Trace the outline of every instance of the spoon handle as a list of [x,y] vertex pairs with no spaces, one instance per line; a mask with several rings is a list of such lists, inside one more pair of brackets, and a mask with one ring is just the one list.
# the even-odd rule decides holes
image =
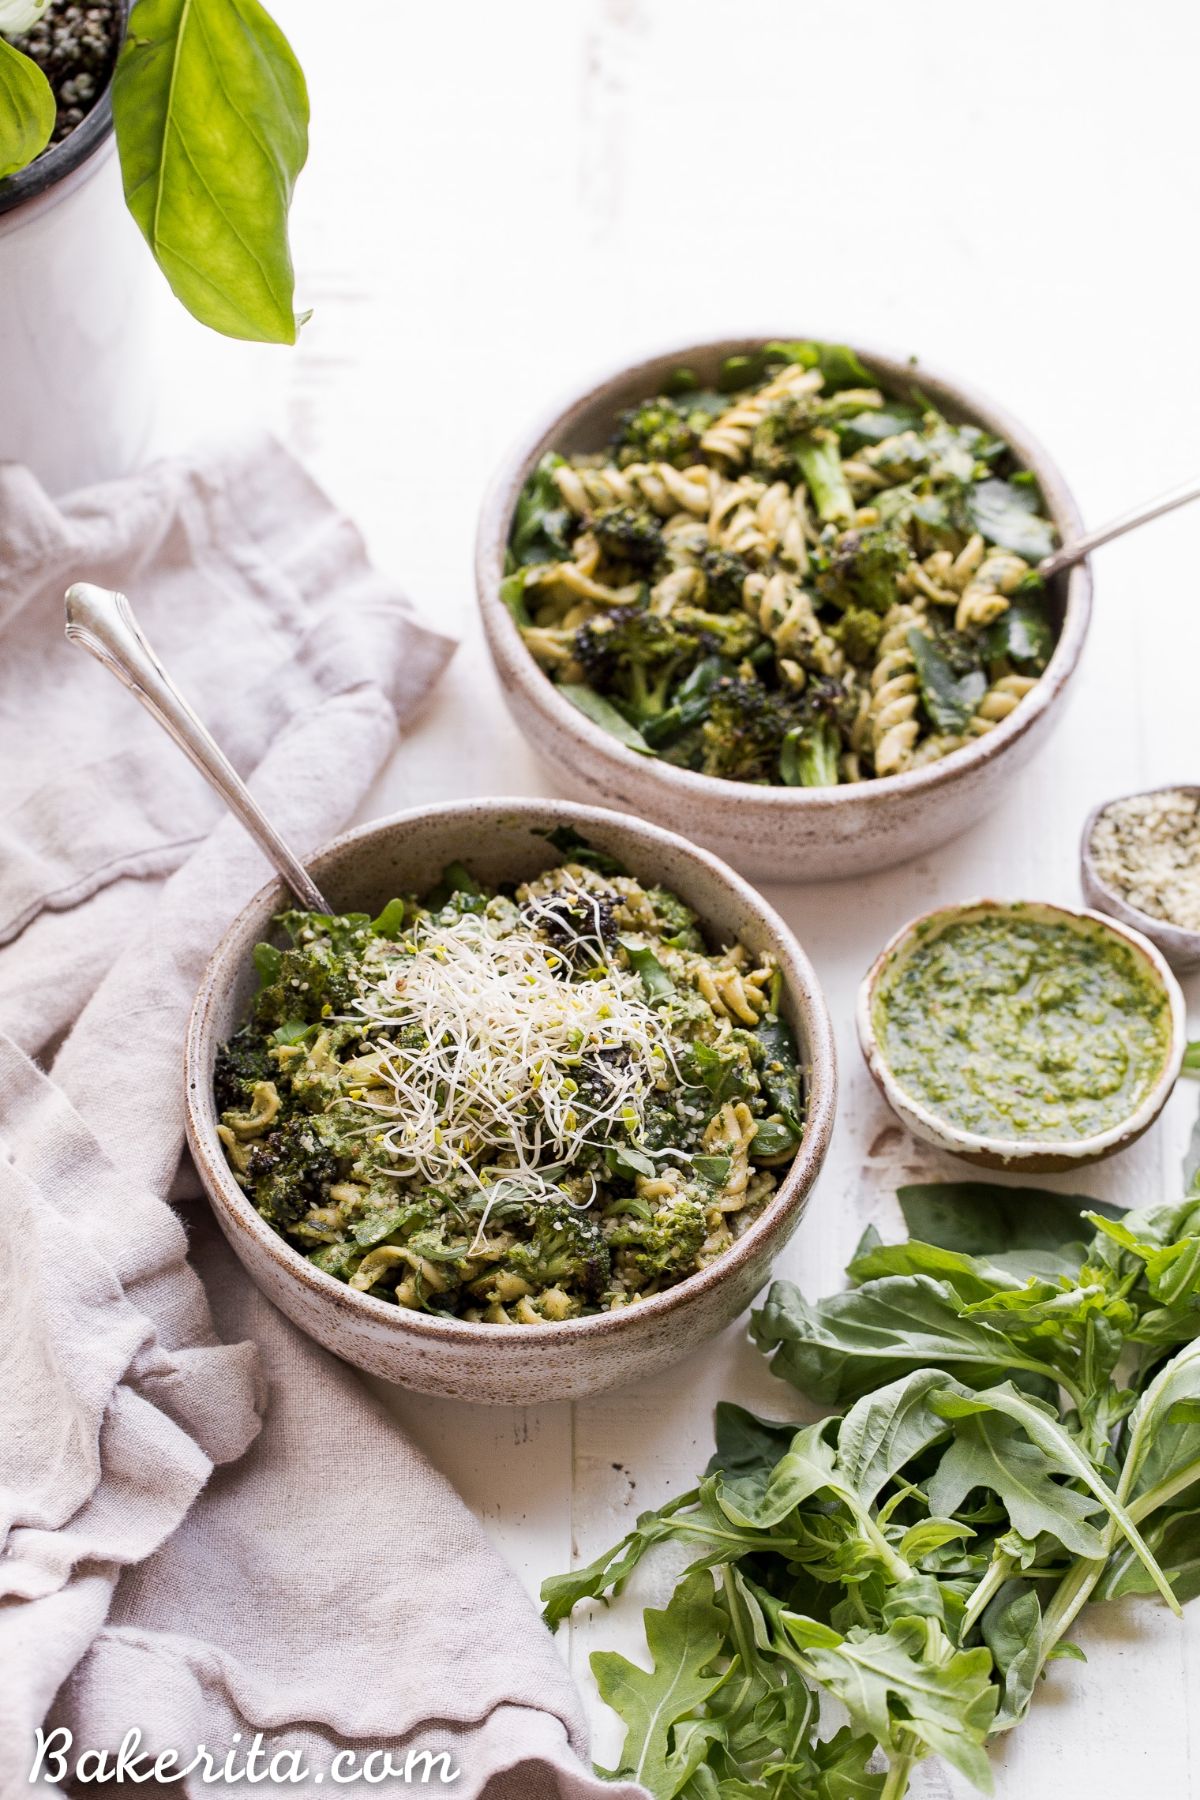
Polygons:
[[305,868],[266,817],[203,724],[181,696],[144,635],[125,594],[78,582],[66,590],[66,636],[96,657],[135,696],[176,743],[247,830],[305,908],[327,914],[332,910]]
[[1193,477],[1093,530],[1080,535],[1045,558],[1038,564],[1037,573],[1044,580],[1074,565],[1100,546],[1178,507],[1200,498],[1200,478]]

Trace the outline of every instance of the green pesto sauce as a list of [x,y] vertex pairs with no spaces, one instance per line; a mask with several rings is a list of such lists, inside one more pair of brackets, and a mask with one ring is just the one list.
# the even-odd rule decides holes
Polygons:
[[1170,1004],[1132,949],[1101,927],[1041,921],[1014,910],[965,917],[931,933],[883,977],[875,998],[873,1022],[880,1048],[895,1078],[910,1096],[951,1124],[975,1134],[1009,1140],[1073,1141],[1101,1132],[1129,1118],[1163,1069],[1170,1042]]

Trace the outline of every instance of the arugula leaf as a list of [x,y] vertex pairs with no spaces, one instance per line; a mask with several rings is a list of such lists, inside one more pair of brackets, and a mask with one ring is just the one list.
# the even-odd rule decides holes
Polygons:
[[835,424],[843,452],[850,455],[866,445],[878,443],[909,430],[919,429],[923,416],[920,407],[889,402],[879,409],[860,412]]
[[1032,1442],[1016,1420],[998,1413],[982,1412],[955,1419],[955,1439],[943,1456],[927,1489],[930,1507],[938,1514],[954,1515],[973,1488],[988,1488],[999,1497],[1017,1530],[1031,1540],[1046,1532],[1056,1537],[1071,1554],[1094,1558],[1103,1553],[1103,1536],[1093,1521],[1100,1508],[1094,1496],[1079,1493],[1060,1478],[1076,1474],[1074,1466]]
[[971,524],[987,541],[1012,552],[1035,564],[1054,550],[1056,541],[1055,529],[1039,512],[1042,502],[1036,486],[990,478],[971,486],[966,497],[966,511]]
[[507,575],[501,580],[498,590],[500,599],[508,609],[517,625],[521,627],[530,627],[533,622],[524,597],[525,573],[524,568],[518,568]]
[[727,1180],[732,1163],[731,1157],[724,1155],[695,1155],[691,1158],[693,1170],[704,1179],[720,1186]]
[[[1200,1596],[1200,1506],[1166,1513],[1146,1530],[1146,1539],[1178,1600],[1185,1603]],[[1154,1583],[1129,1546],[1123,1544],[1108,1562],[1093,1595],[1096,1601],[1115,1601],[1127,1595],[1150,1595],[1156,1591]]]
[[930,1395],[945,1390],[945,1376],[939,1371],[922,1368],[864,1396],[844,1415],[837,1438],[837,1465],[865,1504],[873,1504],[882,1490],[905,1465],[947,1434],[947,1423],[929,1406]]
[[648,1672],[615,1652],[599,1651],[591,1655],[590,1664],[602,1699],[617,1712],[627,1727],[620,1767],[608,1775],[638,1781],[649,1788],[657,1800],[673,1800],[692,1770],[670,1767],[671,1729],[718,1688],[726,1676],[710,1670],[724,1643],[724,1617],[714,1603],[712,1577],[698,1571],[680,1583],[666,1609],[647,1609],[644,1614],[646,1637],[654,1667]]
[[[1180,1609],[1131,1516],[1098,1473],[1094,1464],[1065,1430],[1052,1410],[1007,1383],[982,1393],[955,1395],[948,1392],[932,1403],[946,1417],[959,1420],[988,1409],[1001,1412],[1020,1425],[1031,1442],[1057,1464],[1063,1474],[1082,1483],[1098,1501],[1138,1555],[1164,1600],[1176,1613]],[[1020,1520],[1014,1516],[1014,1523],[1022,1530]]]
[[937,731],[957,736],[965,731],[987,689],[987,678],[978,662],[958,670],[955,661],[938,640],[919,627],[911,627],[907,633],[907,642],[913,658],[924,710]]
[[991,1791],[991,1775],[983,1745],[996,1711],[997,1691],[990,1681],[991,1657],[988,1649],[956,1650],[935,1620],[914,1618],[896,1620],[885,1633],[865,1633],[852,1639],[814,1621],[785,1611],[781,1615],[782,1625],[800,1650],[802,1664],[818,1682],[845,1705],[854,1723],[868,1732],[896,1759],[912,1758],[912,1736],[930,1752],[941,1755],[983,1791]]
[[778,1113],[799,1142],[803,1127],[803,1104],[801,1094],[800,1071],[795,1039],[786,1021],[772,1011],[761,1020],[754,1033],[763,1053],[759,1076],[762,1091],[771,1111]]
[[627,720],[609,701],[584,684],[559,682],[556,690],[582,713],[628,748],[649,756],[656,754],[640,731]]
[[45,74],[33,60],[0,37],[0,180],[27,167],[47,147],[56,121],[56,101]]
[[112,81],[112,103],[126,202],[174,293],[199,321],[235,339],[295,343],[294,277],[286,232],[293,185],[307,157],[309,108],[304,76],[282,32],[257,0],[136,0]]

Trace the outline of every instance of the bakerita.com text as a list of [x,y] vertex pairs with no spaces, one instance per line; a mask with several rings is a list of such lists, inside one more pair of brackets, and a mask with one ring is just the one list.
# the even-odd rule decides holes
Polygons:
[[310,1765],[301,1749],[265,1748],[261,1731],[248,1742],[236,1731],[225,1750],[211,1750],[202,1744],[189,1751],[165,1750],[153,1754],[142,1750],[143,1732],[131,1726],[115,1751],[76,1748],[72,1733],[64,1728],[36,1732],[34,1756],[28,1779],[30,1783],[122,1784],[177,1783],[190,1776],[203,1782],[234,1785],[323,1783],[345,1786],[361,1782],[371,1787],[391,1782],[412,1786],[449,1785],[457,1781],[461,1772],[446,1752],[415,1748],[402,1751],[340,1749],[324,1767]]

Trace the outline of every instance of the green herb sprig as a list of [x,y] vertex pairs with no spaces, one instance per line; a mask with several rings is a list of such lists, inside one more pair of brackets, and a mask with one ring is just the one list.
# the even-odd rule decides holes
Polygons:
[[[792,1283],[775,1282],[751,1329],[775,1371],[812,1399],[844,1409],[812,1425],[778,1424],[723,1403],[716,1411],[716,1451],[698,1486],[639,1519],[633,1533],[590,1565],[544,1584],[545,1618],[553,1627],[584,1599],[616,1594],[652,1545],[677,1540],[695,1553],[667,1608],[645,1614],[652,1670],[605,1651],[592,1658],[601,1693],[628,1731],[617,1777],[642,1780],[657,1800],[869,1800],[899,1800],[918,1761],[940,1755],[983,1791],[991,1791],[987,1743],[1021,1722],[1052,1660],[1082,1655],[1069,1636],[1085,1604],[1155,1593],[1175,1611],[1200,1590],[1200,1194],[1128,1214],[1046,1191],[966,1183],[901,1188],[908,1240],[889,1246],[869,1229],[849,1266],[850,1288],[812,1306]],[[829,1740],[817,1735],[821,1693],[841,1701],[850,1723]]]

